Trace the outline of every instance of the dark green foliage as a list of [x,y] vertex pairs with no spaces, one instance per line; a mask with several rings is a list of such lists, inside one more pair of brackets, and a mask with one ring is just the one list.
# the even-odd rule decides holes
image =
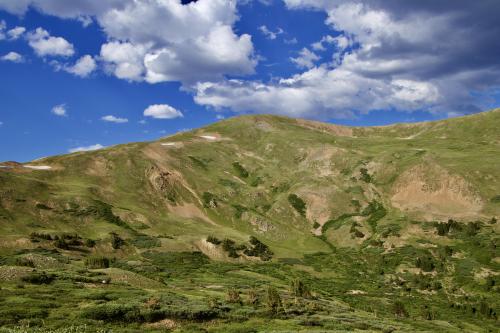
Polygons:
[[268,286],[267,290],[266,291],[266,308],[270,315],[275,316],[280,314],[283,310],[281,298],[277,290],[277,289],[272,286]]
[[309,289],[300,278],[296,278],[291,281],[290,288],[292,295],[296,297],[309,298],[311,297],[311,293]]
[[238,176],[244,178],[248,178],[249,174],[249,172],[238,162],[233,162],[232,165]]
[[435,226],[437,230],[437,234],[440,236],[444,236],[449,234],[451,232],[458,232],[462,230],[462,225],[454,220],[450,219],[446,222],[440,223],[436,223]]
[[421,269],[425,272],[430,272],[434,270],[436,266],[433,258],[431,255],[423,255],[416,258],[416,267]]
[[263,183],[263,181],[261,177],[257,176],[256,176],[252,178],[250,182],[250,186],[255,187],[256,187]]
[[475,221],[477,222],[469,222],[466,227],[466,234],[469,236],[473,236],[477,235],[477,234],[481,228],[481,222]]
[[373,180],[371,175],[369,174],[367,169],[365,168],[361,168],[360,170],[361,176],[361,180],[367,183],[371,183],[372,181]]
[[207,237],[206,241],[215,245],[219,245],[223,242],[219,240],[219,239],[214,236],[211,236],[211,235]]
[[242,304],[242,300],[241,299],[239,290],[238,290],[235,288],[231,288],[229,289],[228,289],[226,298],[228,303],[238,304]]
[[205,208],[216,208],[217,206],[217,199],[215,195],[209,192],[204,192],[202,195],[202,200]]
[[196,157],[189,155],[188,157],[192,162],[193,165],[200,168],[204,170],[208,170],[208,166],[207,163],[200,159]]
[[130,229],[130,226],[126,223],[119,217],[114,214],[112,210],[113,206],[99,200],[94,200],[92,205],[82,209],[73,208],[65,211],[77,216],[93,216],[101,219],[109,223],[125,228]]
[[67,246],[81,246],[82,244],[81,238],[77,235],[79,234],[63,234],[60,236],[60,240],[64,240],[66,242]]
[[442,289],[442,285],[440,281],[437,280],[430,275],[419,274],[414,276],[413,277],[412,284],[418,289],[423,290],[434,291],[438,291]]
[[110,235],[110,239],[112,248],[115,249],[119,249],[124,245],[125,241],[117,234],[113,232],[111,232]]
[[132,245],[133,245],[138,248],[142,249],[146,249],[150,248],[159,247],[161,246],[161,242],[158,238],[152,237],[148,235],[142,234],[137,234],[131,241]]
[[409,315],[407,310],[406,309],[404,304],[400,301],[395,301],[392,307],[392,311],[396,317],[405,318],[407,318]]
[[364,216],[369,216],[367,220],[371,227],[375,230],[377,225],[377,222],[383,218],[387,215],[387,211],[383,205],[377,201],[373,200],[368,205],[363,211],[362,214]]
[[52,240],[53,239],[51,235],[49,234],[33,232],[30,235],[31,242],[32,241],[48,240]]
[[92,248],[96,245],[96,241],[91,239],[87,239],[84,241],[84,245],[87,247]]
[[492,217],[490,221],[489,220],[489,224],[493,224],[492,225],[497,223],[497,218],[496,217]]
[[235,218],[240,219],[242,217],[243,213],[247,211],[249,209],[244,206],[238,204],[234,204],[231,206],[235,209],[234,216]]
[[226,238],[222,241],[222,247],[225,252],[227,252],[229,257],[234,258],[238,258],[239,256],[237,252],[236,251],[236,244],[233,240]]
[[69,249],[69,245],[68,244],[64,239],[60,238],[59,238],[54,241],[54,246],[60,249],[68,250]]
[[19,266],[31,267],[34,268],[35,266],[33,260],[27,258],[21,257],[16,259],[16,265]]
[[288,196],[288,200],[290,204],[301,216],[305,217],[306,209],[306,203],[299,197],[295,194],[291,194]]
[[495,287],[497,283],[496,281],[496,277],[491,275],[486,278],[485,288],[487,292],[488,291],[492,290]]
[[355,237],[359,238],[363,238],[365,236],[362,232],[357,229],[355,229],[354,233]]
[[21,280],[24,282],[34,284],[50,284],[55,278],[56,277],[52,274],[48,274],[45,272],[36,272],[36,271],[22,277]]
[[447,246],[441,247],[438,250],[438,254],[440,259],[445,260],[453,255],[453,249],[450,247],[446,245]]
[[320,227],[321,226],[316,220],[313,225],[313,228],[316,229]]
[[252,288],[253,289],[249,289],[247,293],[247,301],[249,305],[253,306],[257,306],[259,302],[259,297],[258,293],[256,289]]
[[500,195],[497,195],[492,198],[491,199],[490,201],[493,203],[500,203]]
[[85,260],[85,266],[91,269],[109,268],[110,264],[110,260],[108,258],[100,256],[96,256],[98,257],[87,257]]
[[290,189],[290,184],[286,183],[279,183],[281,184],[273,185],[271,187],[271,192],[274,194],[284,193]]
[[52,210],[52,208],[42,203],[38,203],[34,206],[38,209],[45,210]]
[[252,248],[245,249],[244,254],[248,256],[259,257],[260,257],[260,259],[264,261],[268,261],[272,259],[273,253],[269,248],[268,246],[261,242],[256,238],[252,235],[250,238],[250,243],[252,246]]

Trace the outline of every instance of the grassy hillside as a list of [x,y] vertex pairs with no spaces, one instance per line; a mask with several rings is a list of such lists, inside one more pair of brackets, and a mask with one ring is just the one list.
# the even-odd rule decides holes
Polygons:
[[393,332],[437,331],[442,332],[494,332],[498,324],[497,311],[500,303],[498,281],[500,258],[497,250],[500,213],[500,109],[471,116],[435,122],[364,128],[353,128],[274,116],[247,116],[232,118],[195,131],[181,133],[155,141],[115,146],[103,150],[52,157],[25,164],[0,163],[0,324],[7,333],[27,330],[72,332],[89,331],[261,332],[339,332],[357,330]]

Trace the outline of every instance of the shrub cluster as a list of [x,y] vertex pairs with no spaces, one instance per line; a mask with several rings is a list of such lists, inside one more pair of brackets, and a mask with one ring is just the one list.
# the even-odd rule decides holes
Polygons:
[[306,211],[306,203],[299,197],[295,194],[291,194],[288,196],[288,200],[290,204],[301,216],[305,217]]
[[250,240],[250,244],[253,246],[244,250],[244,254],[248,256],[259,257],[260,257],[260,259],[264,261],[268,261],[272,259],[273,253],[269,248],[269,247],[260,241],[255,237],[251,235]]
[[214,236],[211,235],[207,237],[206,241],[215,245],[219,245],[223,242]]
[[34,284],[49,284],[55,279],[55,275],[51,274],[47,274],[46,272],[36,272],[36,271],[22,277],[21,280],[24,282]]
[[249,172],[238,162],[233,162],[232,165],[238,176],[244,178],[248,178],[249,174]]
[[85,266],[91,269],[109,268],[110,264],[110,260],[108,258],[101,256],[98,256],[94,257],[87,257],[85,260]]

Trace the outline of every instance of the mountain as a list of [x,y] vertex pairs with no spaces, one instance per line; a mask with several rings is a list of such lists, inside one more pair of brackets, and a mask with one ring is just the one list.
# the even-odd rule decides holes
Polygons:
[[0,324],[9,327],[31,324],[48,330],[67,325],[68,319],[81,330],[99,327],[123,331],[202,330],[210,332],[299,331],[338,332],[345,330],[479,332],[496,327],[499,298],[497,284],[500,262],[497,246],[500,210],[500,109],[442,121],[374,127],[347,127],[311,121],[264,115],[237,117],[154,141],[113,146],[102,150],[51,157],[24,164],[12,162],[0,163],[0,299]]

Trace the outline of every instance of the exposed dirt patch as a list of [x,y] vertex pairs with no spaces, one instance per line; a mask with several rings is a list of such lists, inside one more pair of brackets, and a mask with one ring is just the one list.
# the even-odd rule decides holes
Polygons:
[[396,181],[393,188],[392,204],[401,210],[420,213],[423,217],[429,220],[436,218],[450,217],[459,218],[474,216],[482,209],[483,204],[481,199],[467,181],[458,175],[453,175],[443,168],[435,164],[425,163],[413,167],[401,174]]
[[144,325],[145,327],[155,329],[168,330],[168,331],[176,329],[178,325],[174,320],[169,319],[165,319],[154,323],[149,323]]
[[195,204],[189,203],[184,203],[181,205],[168,205],[169,211],[173,214],[183,218],[194,219],[200,219],[211,224],[216,225],[213,221],[198,208]]
[[310,148],[304,151],[305,156],[303,160],[299,163],[300,168],[309,170],[312,168],[317,170],[318,174],[323,177],[327,176],[331,176],[338,175],[340,172],[334,169],[332,163],[332,158],[341,154],[345,151],[340,148],[329,146],[323,146],[319,147]]
[[85,172],[89,175],[103,177],[107,176],[108,172],[108,170],[112,170],[112,165],[110,161],[101,156],[98,156],[91,161]]

